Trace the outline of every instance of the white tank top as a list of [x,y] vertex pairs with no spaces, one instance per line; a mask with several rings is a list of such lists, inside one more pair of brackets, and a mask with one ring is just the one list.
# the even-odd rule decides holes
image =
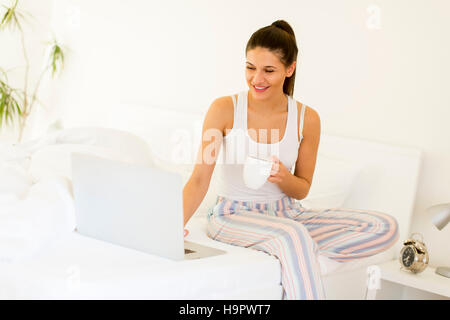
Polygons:
[[[302,105],[299,129],[300,142],[298,139],[297,130],[297,105],[295,100],[291,97],[287,95],[288,101],[288,113],[285,131],[283,137],[270,140],[279,142],[268,144],[256,142],[249,136],[247,126],[248,94],[248,90],[240,92],[236,103],[233,95],[232,97],[234,105],[234,118],[232,130],[225,136],[217,159],[216,166],[218,173],[215,180],[217,193],[219,195],[232,200],[266,202],[279,200],[287,195],[276,184],[268,181],[260,188],[256,190],[251,189],[246,186],[243,179],[243,168],[247,155],[255,157],[269,160],[272,155],[276,155],[285,166],[292,172],[297,159],[299,146],[303,137],[302,132],[305,109],[305,105]],[[270,130],[267,130],[267,135],[271,134]]]

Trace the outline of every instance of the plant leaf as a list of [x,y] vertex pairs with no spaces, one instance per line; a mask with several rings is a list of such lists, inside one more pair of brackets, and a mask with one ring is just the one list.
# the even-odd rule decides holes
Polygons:
[[18,18],[24,19],[24,15],[17,9],[18,0],[16,0],[13,6],[11,7],[2,6],[6,8],[7,9],[0,22],[0,29],[6,29],[8,26],[12,31],[16,26],[20,29],[22,28]]
[[2,19],[0,23],[0,27],[3,28],[4,28],[8,25],[8,21],[9,22],[11,18],[12,10],[9,8],[8,8]]
[[52,70],[52,76],[53,78],[58,70],[58,64],[59,66],[59,70],[60,72],[63,68],[64,64],[64,55],[63,51],[56,41],[54,41],[53,44],[50,54],[50,58],[51,62],[50,62]]
[[13,123],[16,115],[22,116],[23,112],[20,107],[22,98],[21,100],[20,92],[17,90],[12,88],[5,82],[0,80],[0,129],[3,124],[9,125]]

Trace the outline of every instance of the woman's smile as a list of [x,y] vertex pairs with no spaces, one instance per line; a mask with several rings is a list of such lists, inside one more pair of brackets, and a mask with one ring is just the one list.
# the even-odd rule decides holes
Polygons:
[[269,87],[270,86],[264,87],[253,86],[256,92],[262,92],[266,91]]

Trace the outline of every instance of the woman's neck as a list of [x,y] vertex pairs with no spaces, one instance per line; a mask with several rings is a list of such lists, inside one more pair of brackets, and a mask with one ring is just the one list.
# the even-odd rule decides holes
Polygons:
[[260,100],[255,100],[249,90],[248,98],[248,102],[249,106],[251,106],[253,110],[263,113],[267,113],[268,114],[273,113],[279,111],[283,111],[287,110],[288,99],[284,92],[271,96],[266,99]]

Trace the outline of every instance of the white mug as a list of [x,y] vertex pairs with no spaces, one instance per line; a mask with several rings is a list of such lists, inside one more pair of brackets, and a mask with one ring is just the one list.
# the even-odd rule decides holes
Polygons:
[[247,156],[244,166],[243,171],[243,178],[245,185],[249,188],[254,189],[258,189],[263,186],[269,176],[273,165],[272,161],[256,158],[251,156]]

